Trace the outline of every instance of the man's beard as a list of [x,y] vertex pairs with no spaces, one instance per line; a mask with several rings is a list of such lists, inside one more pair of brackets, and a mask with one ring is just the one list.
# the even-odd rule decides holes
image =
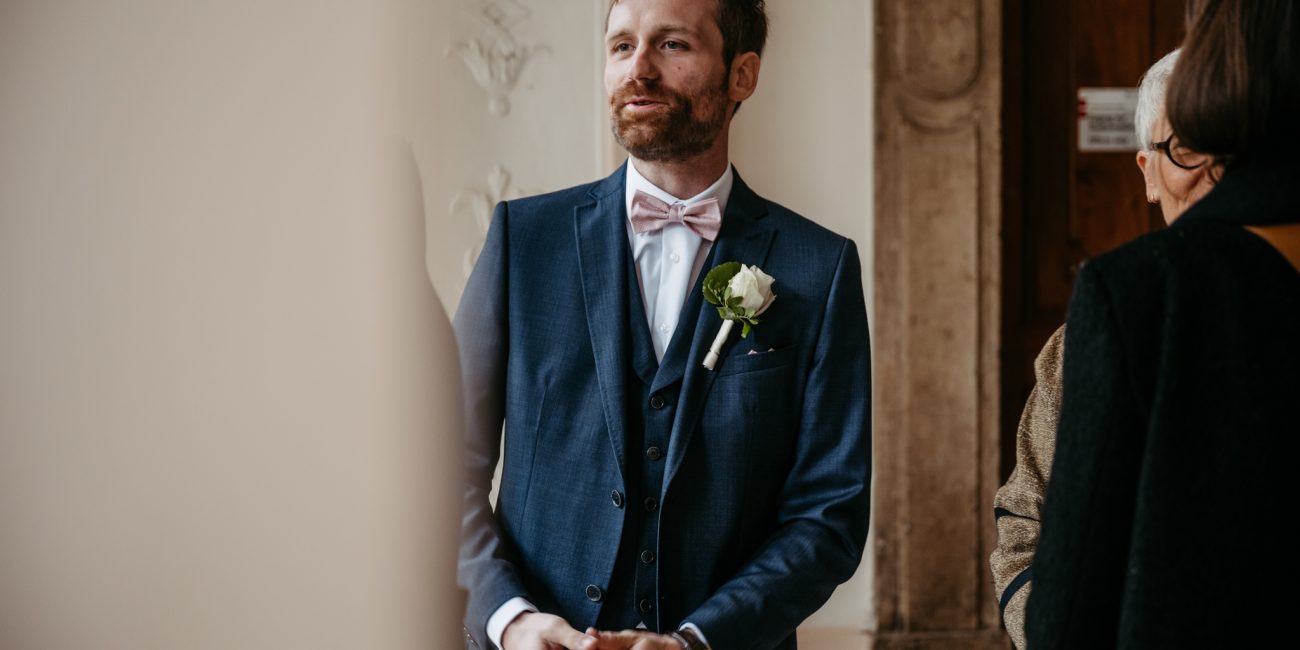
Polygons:
[[[717,88],[699,94],[694,97],[665,88],[656,83],[648,84],[637,81],[628,81],[611,95],[610,102],[612,130],[617,142],[634,157],[640,160],[656,162],[681,162],[697,156],[711,148],[724,127],[728,100],[726,95],[727,81],[724,76],[723,84]],[[630,99],[637,96],[652,98],[667,105],[666,109],[646,115],[628,115],[622,110]],[[697,102],[702,110],[703,118],[696,118],[695,107]]]

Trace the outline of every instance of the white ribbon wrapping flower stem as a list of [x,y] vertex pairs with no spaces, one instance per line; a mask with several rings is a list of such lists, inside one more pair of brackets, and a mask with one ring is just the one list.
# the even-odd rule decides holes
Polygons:
[[716,364],[720,357],[722,347],[732,328],[735,321],[731,320],[724,320],[717,335],[712,343],[708,353],[703,364],[705,368],[711,371],[715,368]]

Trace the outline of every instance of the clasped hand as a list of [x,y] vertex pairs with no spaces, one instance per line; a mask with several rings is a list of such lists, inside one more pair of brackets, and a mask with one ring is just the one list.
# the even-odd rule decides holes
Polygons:
[[573,628],[562,618],[554,615],[536,612],[526,612],[518,617],[507,626],[502,637],[503,650],[682,650],[682,646],[671,637],[643,630],[603,631],[588,627],[584,634]]

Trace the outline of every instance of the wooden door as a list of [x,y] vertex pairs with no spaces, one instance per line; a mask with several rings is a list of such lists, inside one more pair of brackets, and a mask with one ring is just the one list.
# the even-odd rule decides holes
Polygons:
[[1077,146],[1077,100],[1079,87],[1134,87],[1149,65],[1181,43],[1184,0],[1004,0],[1003,179],[1003,231],[1002,478],[1013,468],[1015,429],[1033,382],[1033,360],[1051,333],[1063,323],[1075,273],[1082,261],[1164,225],[1158,207],[1146,203],[1142,178],[1132,153],[1081,153]]

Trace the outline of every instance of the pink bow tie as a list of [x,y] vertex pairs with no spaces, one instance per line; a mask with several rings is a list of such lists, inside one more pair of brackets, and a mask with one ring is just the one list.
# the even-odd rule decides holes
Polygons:
[[716,239],[721,225],[721,214],[717,199],[711,198],[689,206],[678,204],[671,205],[639,190],[634,194],[630,219],[634,232],[639,233],[659,231],[668,224],[677,223],[683,224],[702,238],[711,242]]

